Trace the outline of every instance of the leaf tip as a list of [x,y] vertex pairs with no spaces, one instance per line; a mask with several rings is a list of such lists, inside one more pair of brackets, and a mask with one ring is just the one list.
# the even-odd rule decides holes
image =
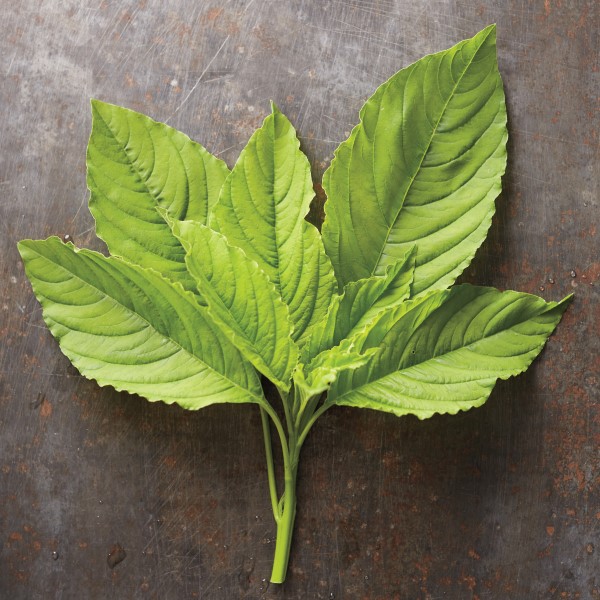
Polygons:
[[270,101],[271,110],[271,114],[266,117],[265,123],[272,120],[277,132],[278,130],[280,136],[283,131],[287,133],[292,132],[296,135],[296,133],[291,122],[288,118],[279,108],[273,100]]
[[564,312],[574,300],[574,293],[570,293],[557,303],[557,306],[561,308],[562,312]]
[[273,100],[270,100],[271,113],[274,115],[281,115],[283,114],[276,104]]
[[90,98],[90,105],[92,113],[92,114],[96,113],[100,113],[105,107],[110,106],[105,102],[97,98]]
[[17,249],[21,258],[21,260],[25,263],[27,259],[26,258],[28,252],[29,246],[29,244],[33,242],[33,240],[29,239],[24,239],[17,242]]
[[482,46],[486,41],[493,45],[497,44],[496,43],[497,35],[497,27],[495,22],[487,26],[474,36],[475,40],[478,38],[482,40]]
[[475,37],[481,37],[485,39],[489,37],[494,41],[496,37],[497,27],[496,23],[492,23],[488,25],[475,35]]

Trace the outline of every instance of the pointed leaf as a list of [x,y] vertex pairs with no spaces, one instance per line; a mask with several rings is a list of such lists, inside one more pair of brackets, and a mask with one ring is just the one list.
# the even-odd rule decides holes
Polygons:
[[92,103],[93,125],[87,153],[88,184],[91,194],[89,205],[96,222],[97,235],[105,241],[113,255],[121,256],[144,267],[154,268],[172,280],[181,282],[186,289],[195,289],[194,282],[185,269],[183,249],[155,207],[161,206],[175,219],[191,219],[206,223],[209,211],[216,202],[223,183],[229,171],[224,163],[180,132],[139,113],[93,99]]
[[20,241],[19,249],[35,293],[42,306],[44,320],[59,342],[63,352],[83,375],[105,385],[141,395],[152,401],[174,402],[188,409],[198,409],[217,402],[264,402],[259,381],[255,371],[206,316],[206,310],[197,304],[193,295],[155,272],[112,258],[64,244],[57,237],[42,241]]
[[314,326],[302,351],[303,361],[307,362],[328,348],[338,345],[345,338],[350,338],[372,321],[382,310],[393,307],[408,298],[414,270],[414,254],[412,249],[395,264],[389,266],[384,276],[375,276],[347,284],[342,295],[337,295],[333,297],[325,319]]
[[446,291],[440,291],[410,301],[382,314],[372,328],[357,341],[357,351],[376,347],[380,350],[367,366],[351,373],[343,373],[332,387],[328,400],[332,403],[370,408],[391,412],[397,415],[413,414],[422,419],[437,413],[453,413],[481,405],[486,401],[498,378],[505,379],[523,372],[542,349],[547,339],[558,323],[571,298],[567,297],[561,303],[547,302],[535,296],[511,291],[501,292],[492,288],[461,285]]
[[379,275],[412,245],[418,245],[413,293],[448,287],[470,262],[475,252],[487,235],[506,164],[506,113],[502,83],[497,67],[495,26],[490,26],[472,38],[440,53],[427,56],[399,72],[379,88],[360,110],[360,122],[337,150],[322,182],[329,198],[325,205],[326,217],[322,232],[325,246],[341,285],[374,275]]
[[285,116],[274,106],[271,114],[266,118],[261,128],[254,133],[226,181],[215,209],[211,226],[223,233],[231,244],[242,248],[249,257],[257,263],[275,285],[285,303],[289,306],[291,318],[294,325],[293,337],[297,341],[306,329],[325,315],[336,284],[331,264],[325,253],[318,230],[304,219],[314,194],[308,159],[300,150],[295,130]]
[[291,327],[288,308],[281,299],[274,286],[255,261],[250,260],[240,248],[229,245],[225,237],[206,226],[192,221],[170,221],[174,233],[186,250],[186,263],[190,273],[195,278],[201,296],[208,306],[209,313],[228,335],[233,343],[254,366],[280,388],[285,390],[289,389],[292,373],[298,361],[298,349],[291,337]]

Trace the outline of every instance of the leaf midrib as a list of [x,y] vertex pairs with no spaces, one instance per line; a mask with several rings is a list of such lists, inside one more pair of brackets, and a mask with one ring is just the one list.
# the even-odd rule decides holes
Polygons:
[[[231,329],[232,333],[245,341],[260,360],[261,367],[269,372],[269,376],[275,382],[282,387],[286,385],[283,379],[275,373],[267,357],[264,357],[259,349],[258,340],[253,340],[247,333],[239,322],[231,306],[227,305],[208,277],[199,269],[200,274],[198,278],[207,288],[198,291],[207,292],[207,302],[213,300],[217,307],[208,306],[207,311],[218,319],[223,321],[223,326]],[[256,276],[260,278],[262,273],[276,295],[270,299],[273,313],[277,311],[275,304],[280,297],[274,285],[256,262],[249,259],[242,249],[230,245],[227,241],[226,237],[218,232],[214,232],[221,237],[232,253],[239,252],[250,264],[249,272],[249,281],[254,285],[251,269],[255,269],[254,274],[260,273]],[[277,336],[278,331],[276,325],[272,331],[277,344],[282,339]],[[219,308],[227,314],[229,318],[224,319],[218,315]],[[253,295],[258,305],[258,299],[255,288],[253,287]],[[292,326],[289,320],[289,310],[287,310],[288,322],[290,326],[290,340]],[[283,306],[287,309],[287,305],[282,301]],[[272,352],[278,351],[275,346]],[[274,316],[275,326],[277,322]]]
[[[138,312],[125,305],[95,285],[85,280],[59,263],[41,254],[30,246],[29,248],[35,252],[38,257],[51,263],[87,286],[106,296],[118,306],[140,318],[150,328],[157,334],[164,338],[168,338],[173,344],[185,353],[203,365],[212,372],[229,382],[235,387],[245,392],[251,397],[256,399],[255,401],[260,404],[263,400],[254,393],[240,385],[202,360],[202,359],[192,352],[184,347],[169,334],[164,334],[158,331],[151,322]],[[127,266],[133,267],[143,271],[147,270],[141,267],[127,263]],[[92,251],[85,250],[83,255],[88,254],[102,256]],[[74,249],[74,254],[79,254],[80,250]],[[162,277],[161,275],[153,271],[153,274]],[[165,279],[166,284],[171,282]],[[185,294],[189,293],[184,290]]]
[[450,102],[454,96],[457,88],[459,84],[483,45],[488,38],[492,30],[491,28],[482,40],[458,78],[448,98],[441,111],[430,137],[425,150],[414,173],[410,178],[410,182],[405,192],[400,205],[392,223],[388,228],[377,259],[370,273],[373,277],[378,266],[384,251],[388,244],[389,238],[394,227],[397,222],[407,197],[428,153],[440,123],[447,109]]
[[[96,108],[96,113],[105,125],[107,129],[126,157],[129,170],[138,180],[144,187],[148,196],[152,198],[156,205],[160,207],[160,194],[157,195],[153,194],[146,180],[142,175],[140,170],[135,166],[135,162],[126,147],[117,137],[110,124]],[[179,151],[173,142],[169,135],[164,136],[171,145],[179,159],[185,175],[185,183],[186,191],[185,196],[186,214],[190,200],[188,172],[184,161]],[[151,142],[153,150],[153,165],[151,171],[154,171],[156,163],[156,146],[150,130],[144,122],[143,125]],[[128,120],[128,125],[129,137],[131,137],[131,128]]]

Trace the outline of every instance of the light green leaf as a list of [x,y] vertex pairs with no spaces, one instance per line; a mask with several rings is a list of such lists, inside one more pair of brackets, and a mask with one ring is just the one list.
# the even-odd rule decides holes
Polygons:
[[336,346],[345,338],[351,338],[372,321],[383,310],[397,305],[409,297],[414,270],[414,252],[412,248],[395,264],[389,266],[385,274],[381,276],[375,276],[349,283],[345,286],[343,294],[333,297],[325,319],[314,325],[302,350],[303,361],[307,362],[328,348]]
[[336,284],[331,264],[325,252],[318,230],[304,219],[314,194],[308,159],[300,150],[295,130],[285,116],[273,104],[272,113],[250,139],[224,185],[210,225],[224,234],[230,243],[243,249],[248,256],[257,263],[275,285],[285,303],[289,306],[292,323],[294,340],[298,340],[306,329],[325,315]]
[[498,378],[505,379],[523,372],[542,349],[547,339],[558,323],[571,298],[567,297],[561,303],[547,302],[536,296],[511,291],[501,292],[492,288],[461,285],[446,291],[439,291],[407,302],[394,309],[382,313],[373,326],[356,341],[357,351],[379,348],[378,353],[367,366],[350,373],[342,373],[330,390],[329,401],[336,404],[364,407],[391,412],[397,415],[413,414],[422,419],[437,413],[453,413],[481,405],[486,401]]
[[360,110],[360,122],[337,150],[322,182],[328,196],[325,206],[326,217],[322,232],[326,250],[332,261],[340,285],[375,275],[381,275],[413,244],[418,245],[412,294],[448,287],[470,262],[486,235],[494,212],[494,201],[500,192],[506,161],[506,112],[502,82],[497,68],[495,26],[490,26],[473,37],[445,51],[428,56],[400,71],[379,88]]
[[337,378],[340,373],[344,371],[357,369],[367,364],[376,353],[377,348],[367,349],[363,354],[356,350],[351,340],[344,340],[341,344],[325,350],[313,359],[308,366],[301,364],[294,375],[294,380],[313,396],[325,392]]
[[83,375],[103,385],[141,395],[152,401],[174,402],[188,409],[198,409],[213,403],[228,402],[264,402],[259,380],[253,368],[227,340],[206,315],[206,310],[197,304],[193,295],[155,272],[112,258],[64,244],[56,237],[43,241],[25,240],[19,243],[19,249],[35,293],[42,306],[44,320],[59,342],[63,352]]
[[186,250],[186,263],[190,273],[195,278],[201,296],[208,306],[208,312],[228,335],[232,342],[253,365],[281,389],[288,391],[293,371],[298,361],[298,349],[291,337],[291,327],[288,308],[281,299],[274,286],[255,261],[249,259],[240,248],[229,245],[225,237],[206,226],[192,221],[169,221],[174,233]]
[[160,214],[155,209],[162,206],[174,220],[190,219],[206,223],[209,211],[216,202],[223,183],[229,171],[224,163],[182,133],[139,113],[93,99],[92,104],[93,120],[87,155],[87,181],[91,193],[89,205],[96,222],[97,235],[107,243],[111,254],[123,257],[144,267],[155,269],[172,280],[181,282],[187,290],[195,289],[194,281],[185,269],[183,249]]

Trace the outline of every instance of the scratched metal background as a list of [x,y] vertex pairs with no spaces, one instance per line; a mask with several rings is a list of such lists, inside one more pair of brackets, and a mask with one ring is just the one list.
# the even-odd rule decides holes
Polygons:
[[[310,0],[189,0],[3,0],[0,4],[0,335],[0,597],[13,600],[58,599],[409,599],[600,599],[600,448],[598,251],[599,131],[598,93],[600,9],[597,1]],[[337,144],[347,135],[367,94],[400,67],[471,35],[490,22],[498,22],[499,67],[505,79],[510,117],[509,167],[490,237],[466,277],[470,281],[531,292],[556,300],[573,291],[577,298],[534,368],[523,377],[498,385],[486,407],[453,417],[437,417],[425,422],[358,410],[331,410],[316,427],[305,448],[300,474],[299,511],[289,580],[283,587],[268,586],[273,536],[258,415],[252,406],[216,406],[193,414],[98,387],[77,375],[45,328],[14,246],[19,238],[69,234],[78,245],[100,249],[86,205],[84,158],[90,127],[89,96],[139,109],[188,133],[231,164],[274,99],[296,124],[318,181]],[[118,543],[127,556],[111,568],[106,560]]]

